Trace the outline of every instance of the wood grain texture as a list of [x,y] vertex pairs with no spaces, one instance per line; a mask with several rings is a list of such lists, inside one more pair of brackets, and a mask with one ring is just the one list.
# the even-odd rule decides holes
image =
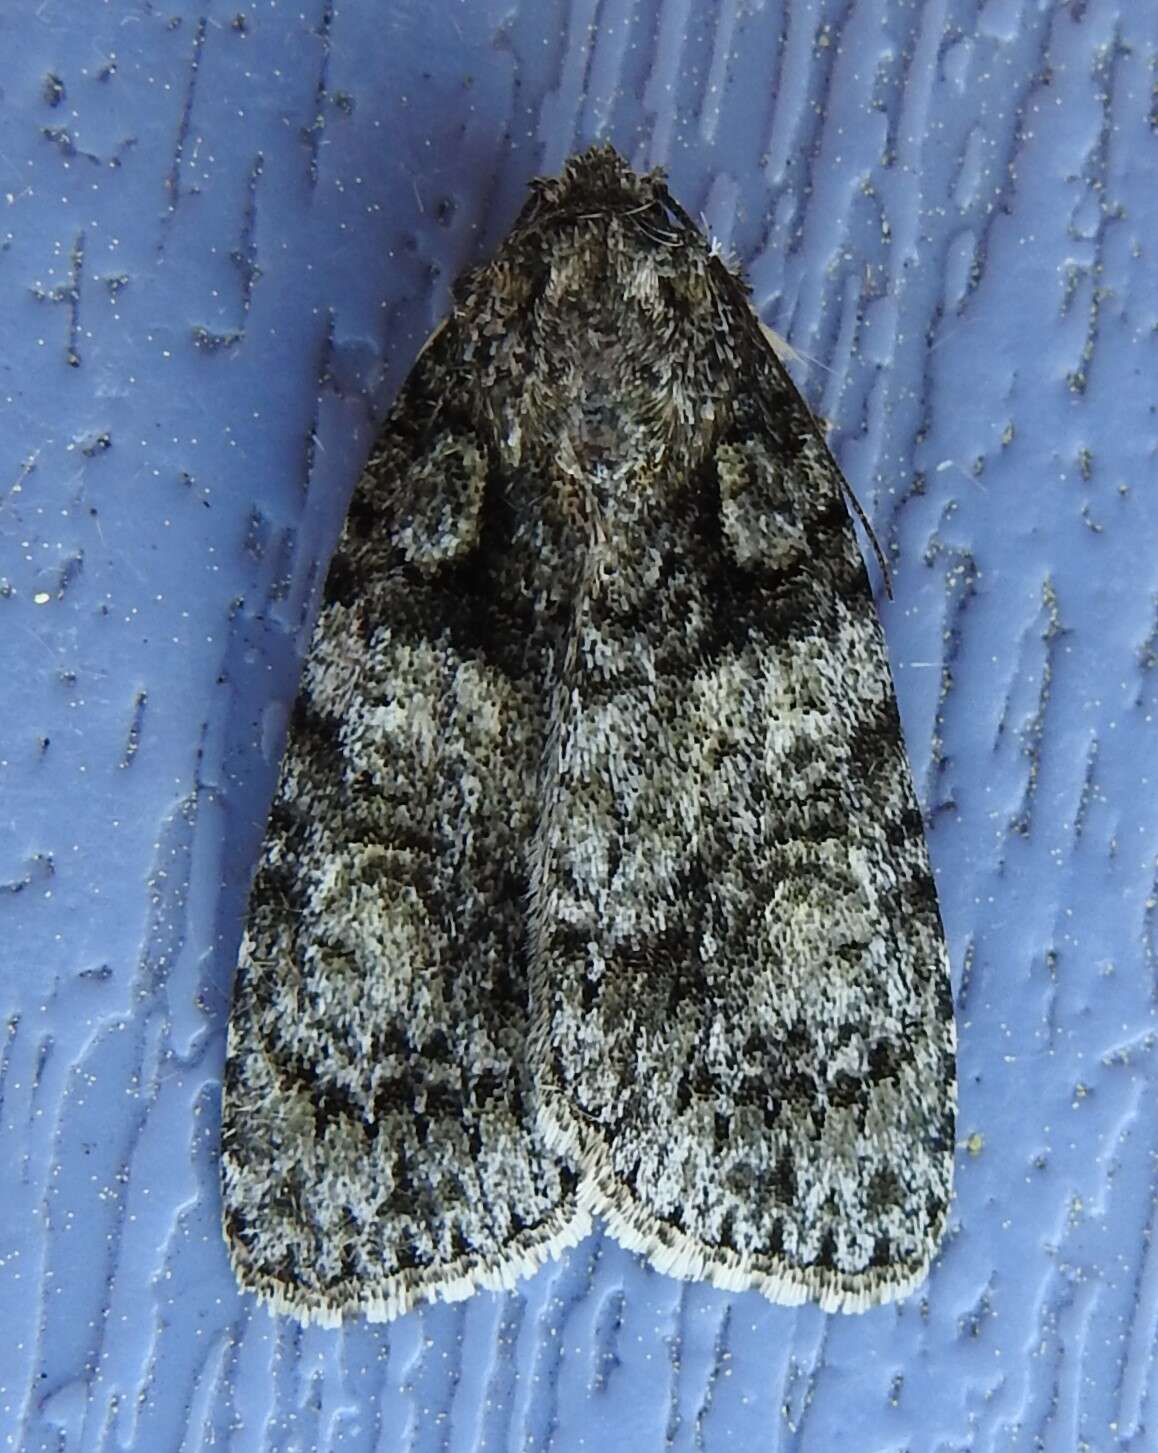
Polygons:
[[[625,1426],[656,1447],[828,1449],[853,1425],[866,1446],[1139,1450],[1151,1435],[1158,1278],[1152,1235],[1157,802],[1150,747],[1157,704],[1152,302],[1155,292],[1150,10],[1110,0],[1068,6],[837,4],[450,7],[319,3],[287,9],[69,12],[23,2],[5,40],[4,468],[0,485],[0,668],[18,687],[1,729],[0,955],[3,1252],[0,1435],[18,1448],[567,1448],[621,1444]],[[761,315],[813,363],[798,375],[893,560],[896,598],[883,615],[953,955],[961,1036],[962,1136],[948,1245],[924,1303],[844,1322],[663,1279],[596,1238],[512,1294],[414,1315],[383,1329],[297,1333],[236,1297],[217,1228],[216,1114],[231,961],[311,600],[375,421],[443,309],[450,280],[509,227],[527,178],[602,135],[640,166],[667,164],[675,190],[750,270]]]

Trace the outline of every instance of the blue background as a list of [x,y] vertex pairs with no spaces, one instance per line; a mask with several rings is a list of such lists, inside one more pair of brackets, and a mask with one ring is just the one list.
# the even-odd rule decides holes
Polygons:
[[[1154,494],[1158,303],[1154,5],[1126,0],[721,0],[472,0],[261,0],[232,6],[9,0],[0,16],[0,683],[0,1443],[25,1450],[830,1450],[1153,1450],[1158,1281],[1155,1061],[1158,1026],[1158,506]],[[235,1292],[218,1227],[219,1086],[233,957],[309,616],[347,498],[378,421],[465,265],[484,256],[512,222],[528,180],[595,138],[611,139],[636,166],[668,165],[674,192],[748,268],[760,314],[799,350],[796,372],[893,561],[895,599],[882,610],[951,945],[961,1038],[961,1139],[951,1231],[925,1291],[902,1305],[844,1318],[669,1280],[595,1236],[510,1294],[422,1310],[386,1327],[302,1331]]]

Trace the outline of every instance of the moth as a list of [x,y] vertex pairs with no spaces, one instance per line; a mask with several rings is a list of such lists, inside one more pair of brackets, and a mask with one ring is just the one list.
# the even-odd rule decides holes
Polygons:
[[946,947],[880,625],[833,456],[752,311],[747,289],[670,194],[661,171],[638,176],[610,146],[596,146],[537,182],[505,243],[457,284],[452,312],[419,357],[371,453],[329,572],[252,892],[229,1025],[222,1139],[224,1232],[240,1286],[305,1322],[392,1318],[420,1302],[510,1286],[603,1219],[614,1236],[668,1274],[852,1312],[905,1295],[923,1280],[947,1219],[955,1129],[954,1024]]

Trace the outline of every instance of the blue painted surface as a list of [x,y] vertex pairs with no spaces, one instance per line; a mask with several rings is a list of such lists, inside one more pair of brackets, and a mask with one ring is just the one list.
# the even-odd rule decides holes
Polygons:
[[[1154,328],[1158,223],[1151,88],[1158,20],[1150,5],[860,2],[421,5],[369,0],[212,9],[16,0],[1,18],[3,249],[0,253],[0,677],[9,696],[0,727],[0,1441],[15,1449],[793,1449],[1145,1450],[1155,1447],[1155,1117],[1158,601]],[[760,313],[812,363],[797,372],[894,562],[895,600],[883,609],[910,748],[925,802],[959,999],[962,1139],[952,1231],[924,1295],[855,1319],[785,1309],[660,1277],[597,1237],[510,1294],[425,1310],[387,1327],[302,1332],[235,1293],[217,1228],[217,1111],[230,972],[310,605],[374,424],[447,301],[450,281],[504,233],[529,178],[599,136],[640,164],[668,164],[675,192],[749,268]]]

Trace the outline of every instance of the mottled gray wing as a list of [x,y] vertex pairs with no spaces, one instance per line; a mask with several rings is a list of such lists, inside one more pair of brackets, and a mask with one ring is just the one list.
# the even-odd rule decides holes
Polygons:
[[223,1112],[223,1187],[225,1236],[240,1284],[302,1320],[334,1323],[350,1311],[388,1319],[421,1300],[465,1295],[478,1286],[505,1287],[587,1228],[575,1201],[575,1175],[546,1149],[536,1129],[527,1080],[526,850],[537,820],[537,781],[547,712],[542,687],[511,642],[512,622],[488,585],[502,504],[488,497],[488,443],[476,433],[470,396],[459,399],[463,335],[453,320],[430,344],[400,398],[357,491],[326,586],[252,893],[230,1021]]
[[954,1036],[947,955],[880,626],[835,467],[805,406],[764,341],[741,284],[712,253],[656,178],[639,178],[592,152],[547,197],[568,237],[569,265],[556,267],[537,329],[552,336],[557,370],[585,400],[553,478],[553,493],[577,499],[570,640],[553,687],[551,750],[544,764],[533,892],[533,1040],[542,1122],[553,1144],[584,1168],[583,1205],[606,1216],[615,1235],[668,1272],[849,1311],[903,1295],[923,1278],[945,1222],[951,1184],[955,1101]]

